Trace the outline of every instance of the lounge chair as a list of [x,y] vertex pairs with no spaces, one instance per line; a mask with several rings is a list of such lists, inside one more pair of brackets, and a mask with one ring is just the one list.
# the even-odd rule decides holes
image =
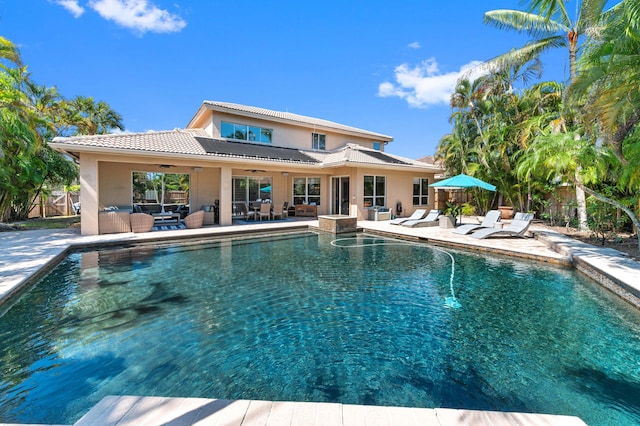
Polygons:
[[481,229],[472,234],[471,237],[478,239],[486,238],[492,236],[507,236],[526,237],[525,233],[527,232],[533,218],[533,214],[529,213],[516,213],[515,217],[508,226],[502,229],[498,228],[489,228]]
[[411,216],[403,218],[398,218],[390,220],[390,224],[398,225],[402,224],[407,221],[414,220],[418,220],[424,218],[427,213],[426,209],[416,209]]
[[500,210],[492,210],[488,211],[482,222],[478,224],[469,224],[463,225],[453,230],[453,233],[460,234],[468,234],[479,229],[486,228],[494,228],[494,225],[499,222],[501,218],[501,214]]
[[441,212],[440,210],[431,210],[424,219],[406,221],[400,225],[407,227],[418,227],[437,226],[439,223],[438,217],[440,216]]

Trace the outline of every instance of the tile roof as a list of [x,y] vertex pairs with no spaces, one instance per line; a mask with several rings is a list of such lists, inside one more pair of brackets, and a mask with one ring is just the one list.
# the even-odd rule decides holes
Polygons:
[[[384,166],[394,166],[427,169],[430,171],[436,171],[433,166],[425,163],[392,154],[363,147],[356,144],[348,144],[345,146],[332,152],[327,152],[321,159],[324,167],[352,164],[356,164]],[[318,151],[312,154],[318,155]]]
[[118,150],[128,150],[167,153],[199,155],[205,155],[206,153],[200,144],[196,141],[195,136],[207,136],[206,132],[201,129],[195,129],[183,130],[178,129],[169,131],[161,131],[137,133],[122,133],[102,135],[81,136],[69,137],[58,137],[54,138],[50,145],[55,148],[61,145],[67,145],[71,147],[84,148],[102,148]]
[[257,162],[293,163],[311,165],[325,168],[330,167],[364,165],[407,168],[417,168],[430,171],[440,171],[437,167],[426,163],[363,147],[356,144],[348,144],[334,151],[318,151],[304,150],[247,142],[233,142],[209,137],[205,131],[200,129],[177,129],[170,131],[138,133],[128,133],[88,136],[66,137],[57,137],[49,144],[55,149],[71,153],[84,151],[101,152],[128,151],[132,153],[156,153],[166,155],[177,154],[214,159],[253,159]]
[[271,120],[276,119],[295,124],[301,124],[307,126],[315,126],[333,129],[345,132],[357,133],[381,141],[392,141],[393,137],[387,135],[337,123],[327,120],[302,115],[286,112],[278,111],[232,103],[213,101],[204,101],[203,105],[210,109],[222,111],[228,111],[236,114],[240,113],[254,116],[256,115],[266,117]]

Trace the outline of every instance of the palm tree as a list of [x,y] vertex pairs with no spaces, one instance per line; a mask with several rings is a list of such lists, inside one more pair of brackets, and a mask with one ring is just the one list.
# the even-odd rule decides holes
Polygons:
[[85,135],[106,134],[115,129],[124,130],[125,128],[122,122],[122,116],[114,110],[104,101],[95,102],[92,97],[78,96],[68,102],[69,112],[69,124],[76,127],[76,134]]
[[592,37],[592,42],[587,45],[581,60],[581,73],[574,80],[569,92],[570,98],[575,104],[585,104],[582,108],[585,123],[598,122],[601,135],[611,147],[622,164],[627,162],[622,146],[623,142],[640,121],[640,54],[640,3],[628,0],[620,3],[604,15],[606,26]]
[[[10,41],[4,37],[0,36],[0,59],[4,59],[8,61],[17,66],[21,66],[21,60],[19,51],[15,45]],[[4,67],[0,62],[0,66]]]
[[489,64],[503,68],[505,64],[526,63],[551,49],[568,48],[570,73],[570,80],[575,79],[579,36],[583,35],[586,31],[598,28],[607,0],[581,0],[576,7],[576,18],[572,19],[567,10],[564,0],[530,0],[528,11],[508,10],[495,10],[484,13],[484,22],[500,29],[513,30],[526,33],[533,38],[522,48],[512,50],[491,60]]
[[[569,89],[569,98],[574,104],[582,105],[583,122],[594,124],[586,129],[590,131],[592,139],[597,139],[601,142],[597,152],[600,166],[593,175],[602,180],[611,182],[621,196],[617,199],[584,185],[584,190],[596,199],[615,206],[624,211],[639,230],[640,222],[630,206],[637,205],[640,187],[640,125],[640,53],[640,4],[636,1],[626,0],[618,4],[605,14],[601,31],[594,33],[579,62],[580,72]],[[638,243],[640,248],[640,233]],[[630,195],[631,199],[624,200]]]
[[[572,82],[576,75],[576,67],[579,44],[579,37],[589,31],[599,26],[607,0],[582,0],[576,4],[576,18],[572,19],[566,7],[564,0],[529,0],[529,11],[507,10],[496,10],[485,13],[484,22],[501,29],[513,30],[527,33],[532,39],[524,46],[499,56],[489,61],[487,66],[495,66],[502,67],[510,63],[522,64],[540,56],[543,52],[561,47],[568,48],[569,56],[570,78]],[[576,188],[580,228],[585,230],[587,225],[586,204],[584,192],[578,184]],[[578,166],[577,172],[581,171]]]

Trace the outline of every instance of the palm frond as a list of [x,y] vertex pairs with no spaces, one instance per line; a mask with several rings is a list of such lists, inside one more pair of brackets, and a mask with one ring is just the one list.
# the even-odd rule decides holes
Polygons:
[[500,69],[507,69],[515,65],[521,66],[537,58],[541,54],[549,50],[559,47],[566,46],[566,39],[562,36],[551,36],[551,37],[528,43],[524,46],[495,57],[479,65],[468,71],[463,77],[467,77],[475,73],[485,73]]
[[21,59],[20,54],[18,48],[14,44],[4,37],[0,36],[0,59],[4,59],[11,62],[19,67],[21,66]]
[[504,10],[495,10],[486,12],[483,19],[484,23],[495,27],[499,29],[514,30],[518,32],[524,32],[535,38],[547,37],[550,35],[560,32],[567,33],[571,28],[562,23],[548,19],[540,15],[516,10]]
[[607,1],[608,0],[582,0],[580,11],[575,24],[576,29],[581,35],[590,29],[598,26],[603,23],[607,16],[604,11]]
[[624,3],[625,12],[627,20],[627,25],[626,29],[627,35],[635,39],[636,40],[640,40],[640,2],[627,0]]

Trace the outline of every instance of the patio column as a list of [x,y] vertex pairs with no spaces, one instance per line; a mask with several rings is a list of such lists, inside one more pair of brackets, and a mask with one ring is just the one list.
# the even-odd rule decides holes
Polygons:
[[80,192],[81,214],[81,235],[99,235],[98,217],[99,207],[99,163],[96,155],[83,153],[80,157]]
[[223,166],[220,170],[220,193],[219,216],[219,221],[220,225],[232,225],[232,168],[228,166]]

